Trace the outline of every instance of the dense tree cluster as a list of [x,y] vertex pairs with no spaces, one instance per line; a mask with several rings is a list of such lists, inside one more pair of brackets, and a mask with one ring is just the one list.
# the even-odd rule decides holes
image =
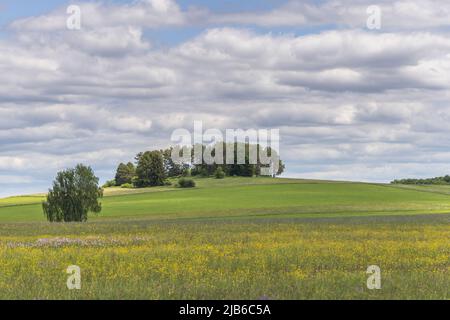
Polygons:
[[450,175],[445,175],[447,176],[422,179],[405,179],[395,180],[390,183],[392,184],[397,184],[418,185],[441,185],[450,184]]
[[[207,164],[204,160],[199,164],[193,165],[191,172],[193,176],[197,175],[202,176],[213,176],[219,168],[224,172],[225,176],[241,176],[245,177],[262,176],[262,168],[269,168],[270,164],[264,164],[259,157],[260,150],[269,157],[277,155],[275,150],[273,150],[269,147],[265,148],[259,145],[252,145],[248,143],[239,143],[229,144],[223,143],[220,149],[223,150],[223,159],[227,159],[227,150],[234,150],[233,160],[235,159],[234,163],[230,164]],[[280,175],[285,171],[285,165],[280,158],[278,165],[278,170],[271,175],[275,176]],[[238,152],[239,148],[244,149],[244,164],[237,164]],[[252,164],[250,160],[250,148],[255,148],[257,156],[256,164]],[[215,156],[215,152],[216,146],[202,146],[203,151],[209,153],[213,156]],[[192,162],[195,163],[194,155],[192,155]]]
[[[256,163],[252,164],[249,158],[250,152],[250,148],[255,148],[252,150],[263,151],[269,157],[278,155],[270,147],[264,148],[259,145],[241,144],[236,143],[229,148],[224,142],[220,147],[199,145],[192,147],[191,151],[190,160],[182,163],[176,163],[172,158],[173,148],[168,149],[142,152],[135,156],[136,166],[132,163],[125,164],[121,163],[117,169],[115,179],[106,183],[105,186],[122,186],[131,184],[138,188],[164,185],[167,178],[177,177],[194,176],[208,177],[213,176],[218,179],[228,176],[240,176],[249,177],[261,175],[263,168],[269,168],[270,164],[263,164],[258,155]],[[194,151],[196,147],[202,150],[201,154],[208,153],[214,157],[216,149],[223,150],[223,159],[227,159],[226,150],[234,150],[234,159],[237,159],[238,148],[241,147],[245,152],[245,164],[237,164],[235,160],[232,164],[208,164],[202,157],[203,161],[196,161],[196,155]],[[280,159],[275,173],[273,171],[273,176],[282,174],[286,167]]]

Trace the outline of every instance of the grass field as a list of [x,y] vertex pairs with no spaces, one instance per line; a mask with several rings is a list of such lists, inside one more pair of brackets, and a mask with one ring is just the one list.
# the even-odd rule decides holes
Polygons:
[[[5,299],[246,299],[450,299],[450,198],[445,187],[419,189],[399,186],[323,181],[259,178],[228,178],[224,180],[197,179],[198,188],[188,190],[166,187],[137,190],[113,188],[106,191],[101,214],[84,224],[50,224],[45,222],[40,205],[43,195],[0,199],[0,298]],[[67,275],[65,271],[68,265],[79,265],[82,271],[82,289],[69,291],[66,286]],[[379,265],[382,273],[382,290],[369,290],[366,286],[368,265]]]

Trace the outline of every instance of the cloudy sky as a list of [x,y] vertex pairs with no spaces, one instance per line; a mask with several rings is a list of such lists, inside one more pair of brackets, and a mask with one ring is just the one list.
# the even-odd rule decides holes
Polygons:
[[[291,1],[273,0],[181,0],[89,1],[69,2],[61,0],[1,0],[0,5],[0,196],[46,191],[57,170],[82,162],[91,165],[103,181],[113,176],[116,165],[122,161],[130,161],[137,152],[171,145],[170,134],[177,128],[192,129],[194,120],[201,120],[206,128],[279,128],[281,135],[281,155],[287,164],[286,176],[294,177],[374,181],[381,182],[403,177],[424,177],[450,174],[450,2],[433,0],[355,0]],[[81,30],[69,30],[66,25],[69,4],[77,4],[81,10]],[[380,29],[367,28],[369,5],[378,5],[382,12]]]

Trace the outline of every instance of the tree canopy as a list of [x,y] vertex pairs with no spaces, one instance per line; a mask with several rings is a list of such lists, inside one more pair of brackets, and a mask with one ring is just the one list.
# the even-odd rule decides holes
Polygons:
[[136,173],[136,170],[134,164],[130,162],[126,163],[128,164],[120,163],[119,165],[116,172],[115,179],[116,186],[120,186],[124,184],[131,184]]
[[447,176],[422,179],[405,179],[395,180],[390,183],[394,184],[399,184],[420,185],[441,185],[450,184],[450,175],[445,175]]
[[136,170],[136,178],[134,184],[138,187],[144,187],[159,186],[164,185],[166,177],[163,155],[160,151],[148,151],[138,155],[138,162]]
[[[207,151],[209,153],[213,156],[215,156],[217,150],[222,150],[223,154],[223,159],[227,159],[227,151],[232,150],[233,154],[234,163],[230,164],[208,164],[203,159],[200,163],[192,165],[192,175],[207,176],[215,175],[216,170],[219,168],[224,172],[226,176],[241,176],[245,177],[260,176],[262,175],[262,169],[272,167],[268,164],[264,164],[260,156],[260,151],[269,157],[274,156],[274,158],[279,157],[276,151],[269,147],[265,148],[259,144],[239,143],[236,142],[227,144],[225,143],[218,144],[211,146],[202,146],[203,152]],[[271,176],[276,176],[280,175],[284,172],[285,168],[283,161],[279,159],[278,168],[276,172],[272,172]],[[256,163],[251,163],[250,158],[250,150],[252,148],[257,151]],[[244,152],[244,163],[237,163],[238,153],[240,147]],[[192,161],[194,164],[194,155],[192,155]],[[195,146],[191,149],[194,150]]]
[[89,167],[79,164],[74,168],[58,172],[52,188],[50,189],[46,200],[42,204],[44,213],[48,221],[53,222],[83,222],[87,221],[89,212],[99,213],[102,207],[99,200],[103,195],[103,190],[98,185],[99,180],[94,174],[93,170]]
[[[241,176],[248,177],[266,175],[270,175],[275,176],[280,175],[285,171],[285,166],[276,151],[268,147],[264,147],[258,144],[240,143],[227,143],[221,142],[214,145],[204,145],[198,144],[193,146],[190,149],[191,154],[187,156],[187,163],[179,163],[172,158],[172,153],[176,149],[170,148],[163,150],[157,150],[138,153],[135,157],[136,167],[130,162],[128,164],[120,163],[117,169],[114,182],[118,186],[129,185],[133,185],[138,188],[164,185],[167,178],[171,178],[185,176],[200,176],[205,177],[214,176],[217,178],[222,178],[226,176]],[[233,154],[234,162],[230,163],[216,163],[206,162],[203,156],[208,155],[215,158],[216,152],[223,152],[222,160],[227,159],[227,151]],[[238,149],[244,150],[243,163],[238,163]],[[197,161],[194,149],[201,149],[202,161]],[[260,158],[263,154],[270,158],[270,164]],[[250,150],[257,151],[257,155],[250,159]],[[275,165],[273,161],[279,161]]]

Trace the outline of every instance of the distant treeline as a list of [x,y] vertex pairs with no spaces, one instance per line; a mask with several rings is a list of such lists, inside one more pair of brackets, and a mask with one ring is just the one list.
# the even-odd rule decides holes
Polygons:
[[[256,163],[250,163],[249,158],[249,154],[250,148],[255,148],[259,151],[264,151],[268,158],[276,154],[278,162],[272,175],[274,176],[283,174],[285,166],[276,152],[269,147],[264,148],[259,145],[245,143],[234,143],[234,158],[237,159],[237,154],[238,146],[245,148],[245,164],[236,164],[237,161],[232,164],[208,164],[204,160],[196,161],[195,151],[194,145],[191,150],[190,160],[182,163],[176,163],[173,159],[172,155],[174,148],[142,152],[135,155],[135,162],[120,163],[116,171],[115,179],[108,181],[103,187],[117,186],[142,188],[141,187],[159,186],[168,184],[167,179],[175,177],[183,177],[196,176],[207,177],[212,176],[219,179],[229,176],[242,176],[249,177],[262,175],[262,169],[270,167],[270,165],[262,164],[258,155]],[[215,152],[215,147],[201,145],[201,150],[209,152],[213,157]],[[223,146],[224,160],[226,157],[226,150],[230,150]]]
[[390,183],[394,184],[398,184],[417,185],[441,185],[450,184],[450,175],[445,175],[447,176],[422,179],[405,179],[395,180]]

